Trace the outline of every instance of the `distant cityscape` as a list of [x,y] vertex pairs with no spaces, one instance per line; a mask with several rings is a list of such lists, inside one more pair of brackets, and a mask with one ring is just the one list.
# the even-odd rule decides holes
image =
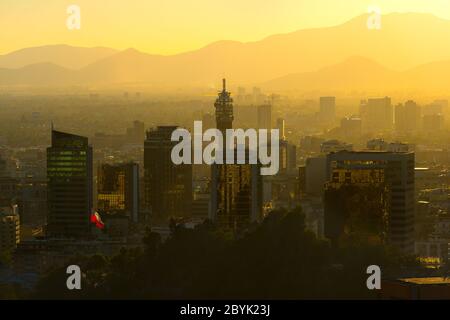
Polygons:
[[[446,38],[450,31],[450,4],[445,1],[380,1],[367,7],[362,1],[291,0],[234,2],[173,0],[170,4],[141,0],[107,2],[81,0],[77,3],[22,1],[3,1],[0,5],[0,19],[6,28],[0,51],[0,300],[144,300],[165,310],[165,318],[226,315],[226,301],[239,301],[228,308],[233,316],[250,316],[257,307],[267,317],[292,309],[304,311],[300,303],[321,300],[450,300],[450,95],[448,85],[450,70],[450,45]],[[170,308],[159,301],[171,301]],[[246,301],[263,303],[249,306]]]
[[[284,107],[294,102],[283,96],[267,95],[256,87],[248,95],[244,88],[239,88],[235,96],[224,87],[217,98],[188,118],[203,120],[204,130],[215,127],[223,131],[239,123],[266,129],[277,128],[280,133],[280,172],[273,176],[260,176],[257,165],[246,164],[200,165],[173,165],[170,156],[172,147],[171,134],[180,124],[174,123],[149,127],[140,120],[134,120],[124,134],[94,133],[87,137],[63,130],[69,123],[58,121],[48,123],[39,111],[22,115],[21,127],[39,127],[51,138],[49,146],[28,145],[24,139],[15,147],[6,136],[2,138],[0,169],[1,229],[0,248],[9,262],[1,269],[1,282],[17,283],[31,291],[41,276],[56,266],[62,266],[76,254],[113,256],[123,248],[140,248],[149,229],[164,239],[170,238],[174,225],[191,229],[208,221],[239,238],[275,210],[300,208],[305,218],[305,227],[319,239],[326,239],[336,248],[356,234],[361,235],[371,243],[392,246],[402,254],[416,256],[428,276],[422,279],[434,279],[449,262],[450,222],[449,208],[450,173],[449,120],[448,100],[437,100],[423,107],[411,100],[393,105],[391,97],[362,100],[357,113],[343,116],[338,97],[329,96],[301,102],[307,111],[303,114],[290,114]],[[90,215],[97,211],[105,227],[99,230],[90,221]],[[104,97],[91,95],[75,103],[99,104]],[[414,272],[408,271],[401,277],[404,284],[414,285]],[[135,98],[136,107],[144,99],[139,93],[131,97],[125,93],[123,103]],[[387,279],[394,284],[403,283],[395,279]],[[396,294],[393,289],[382,294]]]

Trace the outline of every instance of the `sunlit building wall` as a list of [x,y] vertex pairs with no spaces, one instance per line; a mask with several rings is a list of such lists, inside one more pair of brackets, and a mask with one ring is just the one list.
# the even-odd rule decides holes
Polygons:
[[4,207],[0,207],[0,252],[4,252],[6,251],[10,252],[14,250],[17,246],[20,241],[20,220],[17,208],[17,204],[12,206]]
[[320,105],[319,116],[321,120],[329,122],[334,120],[336,116],[336,98],[334,97],[320,97]]
[[395,128],[398,133],[409,133],[409,134],[417,132],[420,129],[421,109],[414,101],[409,100],[404,104],[400,104],[395,107]]
[[414,232],[415,210],[415,177],[414,173],[415,161],[415,157],[414,153],[408,152],[403,153],[381,152],[353,152],[341,151],[343,152],[334,153],[327,155],[327,179],[332,182],[335,174],[341,170],[346,170],[350,176],[349,180],[343,182],[350,185],[356,184],[351,177],[354,171],[365,170],[384,170],[385,183],[388,187],[386,195],[388,205],[386,236],[387,241],[404,252],[409,253],[414,253]]
[[388,131],[392,130],[393,124],[393,117],[394,117],[392,104],[391,103],[391,98],[387,97],[383,98],[368,99],[367,101],[362,101],[360,107],[360,113],[362,124],[362,129],[363,133],[376,133]]
[[98,181],[97,204],[99,212],[107,214],[120,213],[128,217],[134,222],[138,222],[139,202],[139,180],[138,165],[135,163],[125,163],[121,164],[116,164],[112,165],[108,164],[102,164],[98,171]]

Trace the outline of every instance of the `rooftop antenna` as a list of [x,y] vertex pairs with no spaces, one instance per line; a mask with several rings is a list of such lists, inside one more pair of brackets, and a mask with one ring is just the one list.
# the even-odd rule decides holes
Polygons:
[[226,90],[226,80],[227,79],[223,78],[223,92],[227,91]]

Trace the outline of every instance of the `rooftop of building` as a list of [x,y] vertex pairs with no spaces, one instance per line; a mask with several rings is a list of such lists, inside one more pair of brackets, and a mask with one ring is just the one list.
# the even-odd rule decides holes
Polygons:
[[55,130],[52,129],[51,134],[51,139],[52,147],[63,148],[84,148],[88,146],[88,138],[83,136],[73,134]]
[[382,151],[374,150],[354,151],[342,150],[344,151],[332,152],[327,155],[328,160],[337,161],[388,161],[392,160],[396,161],[403,160],[414,160],[415,155],[414,152],[400,152]]
[[399,281],[412,284],[419,285],[450,285],[450,276],[449,278],[441,277],[425,277],[421,278],[409,278],[399,279]]
[[415,153],[411,151],[403,152],[397,152],[382,150],[375,150],[365,149],[367,150],[357,151],[352,151],[346,150],[335,152],[339,154],[339,153],[343,154],[345,153],[354,154],[358,154],[362,155],[367,154],[386,154],[390,155],[391,154],[395,155],[396,154],[413,154]]
[[159,137],[157,138],[169,136],[170,137],[173,131],[179,128],[181,129],[179,126],[175,125],[165,125],[161,126],[153,127],[146,131],[146,138],[149,139],[157,137]]

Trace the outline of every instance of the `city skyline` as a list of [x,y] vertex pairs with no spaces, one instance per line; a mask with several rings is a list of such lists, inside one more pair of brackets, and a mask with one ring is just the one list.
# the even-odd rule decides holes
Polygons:
[[182,307],[184,300],[243,301],[231,306],[231,315],[250,316],[255,305],[244,307],[245,300],[263,300],[266,312],[277,300],[424,299],[450,299],[450,93],[448,81],[450,62],[450,2],[438,0],[346,0],[229,0],[159,1],[137,0],[98,0],[56,1],[4,0],[0,2],[0,26],[3,30],[0,53],[0,299],[52,299],[177,300],[178,306],[165,308],[174,315],[226,315],[225,307]]

